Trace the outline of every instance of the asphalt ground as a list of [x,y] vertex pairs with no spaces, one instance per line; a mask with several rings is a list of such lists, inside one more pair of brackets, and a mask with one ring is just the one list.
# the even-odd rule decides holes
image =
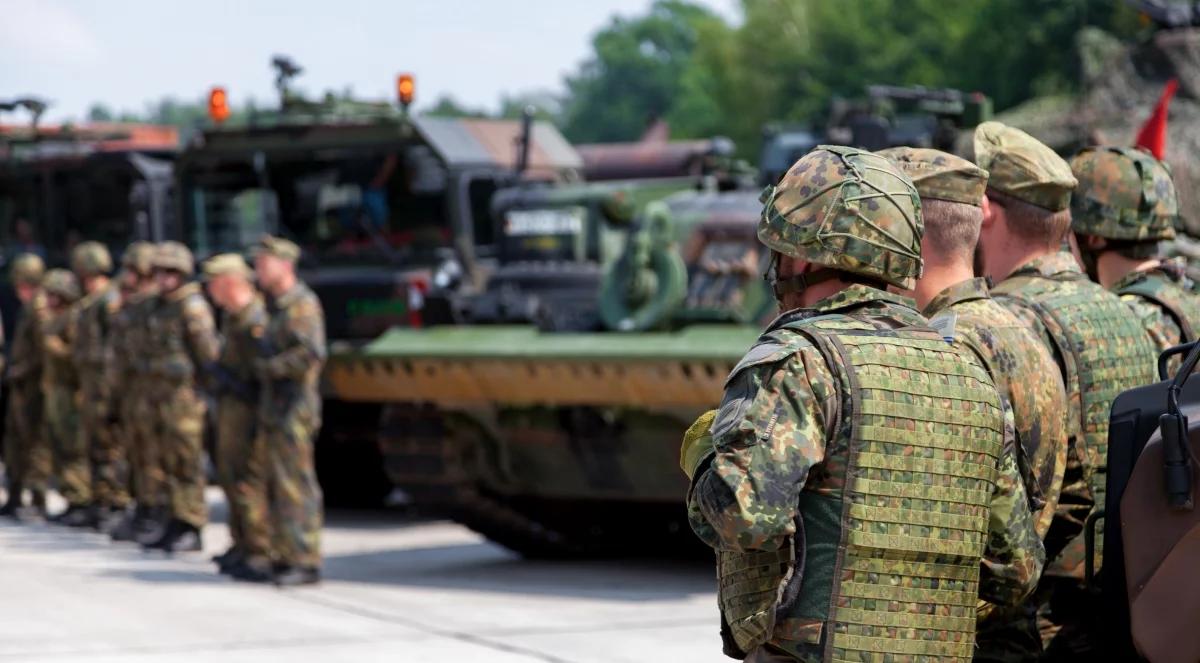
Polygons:
[[655,561],[527,561],[452,523],[416,519],[394,512],[335,511],[327,515],[324,580],[320,586],[289,589],[239,583],[217,575],[209,558],[229,544],[218,491],[209,490],[214,522],[205,529],[205,553],[173,556],[146,553],[131,544],[114,544],[99,534],[43,524],[25,526],[3,518],[0,525],[0,661],[107,663],[130,661],[252,663],[328,661],[395,662],[454,661],[588,663],[664,661],[721,662],[713,567],[703,562]]

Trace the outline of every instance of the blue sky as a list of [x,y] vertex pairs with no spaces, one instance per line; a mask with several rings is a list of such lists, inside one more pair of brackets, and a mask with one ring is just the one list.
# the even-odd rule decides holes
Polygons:
[[[392,99],[396,73],[409,70],[417,76],[417,109],[447,92],[466,105],[494,108],[502,94],[528,90],[561,91],[563,77],[589,54],[590,37],[615,14],[630,15],[646,10],[651,0],[258,0],[187,2],[175,0],[0,0],[0,99],[29,93],[52,101],[49,120],[80,119],[93,102],[103,102],[111,108],[141,111],[148,102],[168,95],[183,99],[200,99],[213,84],[224,84],[234,105],[251,97],[264,104],[275,103],[269,59],[275,52],[291,55],[305,70],[296,87],[310,93],[349,87],[359,97]],[[738,0],[702,0],[734,21]]]

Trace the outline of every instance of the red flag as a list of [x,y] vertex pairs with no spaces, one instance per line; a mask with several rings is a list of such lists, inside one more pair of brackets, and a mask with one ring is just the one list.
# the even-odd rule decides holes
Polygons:
[[1136,140],[1136,147],[1146,150],[1160,160],[1165,157],[1168,109],[1169,104],[1178,87],[1178,80],[1173,78],[1168,81],[1160,98],[1151,116],[1139,131]]

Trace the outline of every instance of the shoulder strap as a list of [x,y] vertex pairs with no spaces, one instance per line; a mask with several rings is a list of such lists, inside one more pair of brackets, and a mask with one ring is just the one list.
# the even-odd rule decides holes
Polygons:
[[1128,294],[1138,296],[1151,301],[1166,310],[1183,332],[1184,342],[1189,342],[1197,340],[1195,331],[1188,319],[1175,301],[1169,301],[1161,296],[1156,288],[1152,287],[1148,277],[1144,277],[1123,287],[1117,293],[1121,295]]

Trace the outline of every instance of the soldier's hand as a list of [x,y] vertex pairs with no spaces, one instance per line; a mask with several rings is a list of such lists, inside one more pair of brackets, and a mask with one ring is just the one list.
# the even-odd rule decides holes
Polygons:
[[68,351],[67,346],[59,336],[50,336],[45,341],[45,349],[49,352],[56,355],[65,355]]
[[685,433],[680,451],[680,467],[690,480],[694,478],[694,474],[701,463],[713,450],[713,442],[710,433],[710,429],[716,414],[716,410],[710,410],[701,415]]

